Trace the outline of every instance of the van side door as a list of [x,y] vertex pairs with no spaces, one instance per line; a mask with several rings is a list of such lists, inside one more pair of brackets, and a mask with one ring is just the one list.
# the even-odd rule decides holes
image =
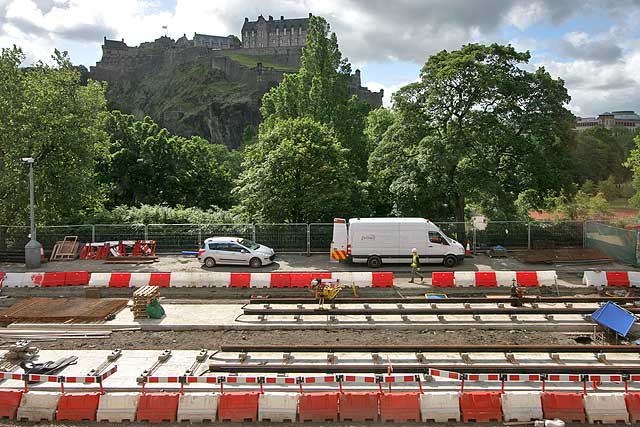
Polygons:
[[428,252],[428,258],[429,262],[435,262],[439,263],[443,261],[445,255],[449,249],[449,244],[446,239],[442,236],[440,232],[436,231],[429,231],[428,234],[427,248]]

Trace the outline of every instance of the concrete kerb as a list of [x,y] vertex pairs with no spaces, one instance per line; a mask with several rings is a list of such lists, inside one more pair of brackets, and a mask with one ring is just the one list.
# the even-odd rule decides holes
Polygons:
[[259,395],[258,418],[259,421],[283,422],[294,422],[296,419],[299,393],[264,393]]
[[101,395],[97,412],[96,421],[121,422],[126,421],[131,422],[135,422],[137,408],[139,399],[139,393],[110,393]]
[[23,394],[21,402],[16,415],[17,420],[25,420],[38,422],[43,420],[50,421],[54,421],[58,403],[61,393],[57,392],[45,392],[32,391]]
[[216,418],[219,398],[219,394],[215,393],[203,393],[193,392],[195,393],[180,394],[177,415],[177,421],[180,422],[186,421],[191,422],[215,422]]

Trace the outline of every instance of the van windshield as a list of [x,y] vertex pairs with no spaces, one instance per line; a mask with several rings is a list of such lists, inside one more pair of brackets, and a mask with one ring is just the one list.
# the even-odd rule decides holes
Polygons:
[[252,250],[256,250],[261,246],[255,242],[252,241],[247,239],[241,239],[237,242],[239,243],[247,248],[251,249]]

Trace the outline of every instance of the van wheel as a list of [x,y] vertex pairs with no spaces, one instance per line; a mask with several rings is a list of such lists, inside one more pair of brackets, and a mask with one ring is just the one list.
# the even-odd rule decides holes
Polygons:
[[262,265],[262,263],[260,259],[258,258],[251,258],[250,262],[249,263],[250,267],[255,268],[260,268]]
[[376,269],[381,267],[382,265],[382,261],[380,257],[376,256],[370,256],[367,261],[367,265],[369,268]]
[[444,266],[450,268],[454,267],[457,263],[457,258],[454,256],[449,255],[444,258],[443,263]]
[[204,263],[206,267],[211,268],[215,267],[216,265],[215,259],[210,257],[206,258],[205,257]]

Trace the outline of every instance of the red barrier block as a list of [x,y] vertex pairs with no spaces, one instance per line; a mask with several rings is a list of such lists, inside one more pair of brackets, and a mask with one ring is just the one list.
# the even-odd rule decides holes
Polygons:
[[460,406],[463,422],[502,422],[502,410],[500,392],[463,392],[460,396]]
[[90,275],[88,271],[77,271],[75,272],[66,272],[64,282],[65,286],[75,286],[88,285],[90,279]]
[[299,396],[299,410],[298,410],[300,422],[327,421],[338,421],[338,406],[339,398],[338,393],[304,393]]
[[627,411],[629,414],[631,423],[635,423],[640,421],[640,392],[630,392],[625,394],[625,400]]
[[419,393],[415,392],[408,392],[404,393],[384,393],[379,396],[380,404],[380,419],[384,422],[420,422],[420,408]]
[[131,273],[111,273],[109,283],[109,287],[120,288],[126,288],[130,287]]
[[270,288],[290,288],[290,274],[286,273],[271,273],[270,282]]
[[455,287],[454,278],[454,272],[432,272],[432,287]]
[[560,392],[544,392],[541,397],[543,412],[545,419],[550,419],[559,418],[566,422],[575,422],[586,423],[583,396],[581,393]]
[[361,421],[377,421],[378,415],[378,405],[379,393],[375,392],[348,392],[340,394],[339,416],[341,421],[350,421],[354,422]]
[[497,287],[497,281],[495,272],[476,272],[475,275],[476,283],[476,287]]
[[2,283],[4,278],[6,275],[6,273],[4,272],[0,272],[0,288],[2,287]]
[[315,273],[290,273],[290,288],[306,288],[310,287],[311,281],[316,278],[325,279],[330,279],[332,276],[330,272],[319,272]]
[[230,282],[229,287],[236,288],[249,288],[251,280],[251,273],[231,273]]
[[259,397],[259,392],[226,392],[220,395],[218,406],[218,418],[221,421],[244,422],[254,422],[257,420]]
[[606,273],[607,285],[611,287],[630,287],[630,281],[628,276],[628,272],[613,272],[607,271]]
[[56,419],[58,421],[96,421],[96,414],[98,407],[100,397],[100,393],[94,392],[96,393],[65,393],[61,395],[58,404]]
[[150,273],[149,286],[154,286],[166,288],[170,287],[171,273]]
[[164,422],[175,422],[177,417],[177,412],[179,400],[179,393],[146,393],[140,395],[136,416],[136,421],[146,421],[155,423]]
[[372,287],[377,288],[388,288],[393,287],[394,283],[394,276],[392,272],[372,272]]
[[537,275],[537,272],[533,271],[527,271],[523,272],[516,272],[516,282],[518,286],[525,287],[539,287],[539,283]]
[[16,419],[17,410],[20,404],[23,392],[22,390],[0,390],[0,418]]
[[41,287],[51,287],[64,286],[65,282],[65,272],[45,272],[41,283]]

